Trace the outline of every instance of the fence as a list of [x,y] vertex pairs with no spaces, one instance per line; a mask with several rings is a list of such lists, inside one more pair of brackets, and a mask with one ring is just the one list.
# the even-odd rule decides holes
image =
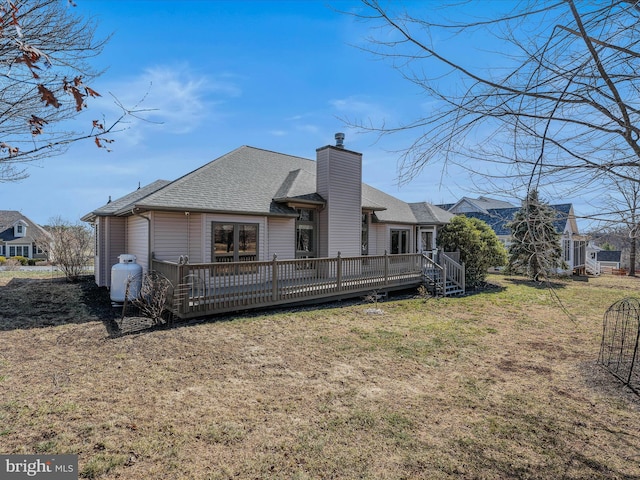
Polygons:
[[152,269],[168,278],[174,286],[172,309],[179,318],[186,318],[240,310],[337,297],[357,296],[361,292],[407,288],[420,285],[423,279],[426,259],[422,254],[400,254],[394,255],[279,260],[263,261],[210,263],[202,264],[182,264],[153,260]]
[[598,362],[607,369],[635,392],[640,394],[640,360],[638,356],[638,346],[640,335],[640,300],[633,298],[626,298],[615,303],[608,308],[604,316],[602,340]]

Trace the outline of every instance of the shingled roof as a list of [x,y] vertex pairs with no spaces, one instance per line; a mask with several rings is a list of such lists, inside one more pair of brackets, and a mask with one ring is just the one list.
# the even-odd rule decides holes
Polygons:
[[615,251],[601,250],[596,253],[597,257],[597,261],[602,262],[621,262],[621,251]]
[[[45,238],[49,238],[50,234],[42,227],[18,211],[8,210],[0,210],[0,241],[9,242],[16,240],[24,242],[26,238],[29,241],[36,241]],[[27,226],[27,233],[26,237],[15,237],[13,227],[21,219]]]
[[[92,221],[97,215],[127,215],[134,209],[143,210],[166,210],[286,216],[296,216],[295,210],[286,205],[290,202],[301,204],[322,204],[326,202],[316,191],[316,161],[247,146],[242,146],[171,182],[160,180],[105,205],[84,216],[83,221]],[[362,183],[362,207],[375,212],[375,220],[379,222],[410,223],[446,223],[450,214],[434,206],[426,204],[410,204]]]
[[[512,232],[508,225],[514,218],[520,207],[512,207],[510,208],[504,208],[488,209],[486,213],[482,212],[468,212],[464,213],[465,216],[479,219],[487,223],[494,231],[498,236],[509,236]],[[564,232],[567,221],[569,217],[572,205],[570,204],[561,204],[557,205],[549,205],[556,213],[556,219],[554,222],[554,226],[557,232],[561,234]]]
[[133,192],[130,193],[113,201],[110,198],[108,203],[81,218],[82,221],[92,221],[97,216],[106,216],[115,214],[123,210],[130,209],[132,205],[136,202],[166,186],[172,182],[165,180],[156,180],[150,184],[139,188]]

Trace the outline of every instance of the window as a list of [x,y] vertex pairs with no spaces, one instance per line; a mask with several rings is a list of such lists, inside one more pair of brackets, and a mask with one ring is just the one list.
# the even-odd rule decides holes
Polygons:
[[317,255],[316,244],[317,218],[316,211],[312,209],[297,209],[298,215],[296,222],[296,258],[315,258]]
[[214,262],[229,262],[256,261],[258,258],[258,224],[222,223],[214,222],[212,226],[212,251],[212,258]]
[[391,254],[399,254],[408,253],[409,237],[409,230],[391,230]]
[[15,246],[9,246],[9,257],[22,256],[28,258],[29,258],[29,246],[27,245],[19,245]]
[[17,225],[17,232],[18,234],[22,234],[23,232],[23,226],[21,225]]
[[569,240],[563,240],[563,260],[567,262],[571,261],[570,260],[571,248],[571,241]]
[[433,248],[433,232],[431,231],[421,231],[421,247],[422,251],[431,251]]
[[368,244],[369,234],[368,220],[369,216],[367,213],[362,214],[361,238],[361,255],[365,256],[369,254]]

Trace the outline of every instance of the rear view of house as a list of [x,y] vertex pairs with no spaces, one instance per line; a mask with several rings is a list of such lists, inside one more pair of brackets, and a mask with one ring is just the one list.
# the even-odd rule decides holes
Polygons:
[[96,226],[96,254],[95,273],[97,285],[110,286],[110,268],[122,253],[133,254],[145,271],[151,270],[153,261],[196,264],[214,264],[295,259],[310,259],[418,253],[434,249],[438,228],[448,222],[452,214],[429,204],[409,204],[372,187],[362,183],[362,154],[344,148],[341,135],[336,135],[337,144],[317,148],[316,161],[246,146],[241,147],[171,182],[160,180],[96,209],[82,218]]

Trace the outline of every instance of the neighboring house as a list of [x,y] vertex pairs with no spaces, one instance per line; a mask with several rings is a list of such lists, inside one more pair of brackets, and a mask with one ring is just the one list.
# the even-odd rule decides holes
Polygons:
[[587,246],[587,263],[592,265],[593,274],[602,273],[612,274],[614,270],[619,270],[621,267],[621,251],[604,250],[596,245],[590,240]]
[[[474,199],[464,197],[455,204],[437,205],[451,213],[462,214],[468,217],[478,218],[488,224],[507,248],[512,244],[511,230],[508,225],[514,218],[520,208],[506,202],[485,197]],[[556,213],[555,229],[561,236],[563,259],[568,266],[570,272],[583,272],[586,268],[586,237],[579,233],[577,223],[572,204],[549,205]]]
[[362,155],[344,148],[338,134],[338,144],[316,149],[316,161],[246,146],[241,147],[171,182],[159,180],[86,214],[82,219],[93,224],[96,229],[95,279],[99,286],[110,286],[111,269],[122,253],[133,254],[145,271],[150,270],[152,261],[188,262],[192,264],[293,259],[367,256],[427,252],[435,248],[438,228],[448,222],[454,215],[435,206],[424,203],[407,203],[372,187],[362,183]]
[[479,212],[488,213],[489,210],[498,209],[507,209],[516,207],[516,206],[506,201],[481,196],[476,199],[474,199],[467,197],[463,197],[457,202],[453,204],[441,205],[440,206],[451,213],[456,214],[474,213]]
[[7,258],[19,256],[31,259],[47,259],[47,251],[41,247],[44,245],[48,245],[50,241],[50,234],[37,224],[17,211],[0,210],[0,255]]

